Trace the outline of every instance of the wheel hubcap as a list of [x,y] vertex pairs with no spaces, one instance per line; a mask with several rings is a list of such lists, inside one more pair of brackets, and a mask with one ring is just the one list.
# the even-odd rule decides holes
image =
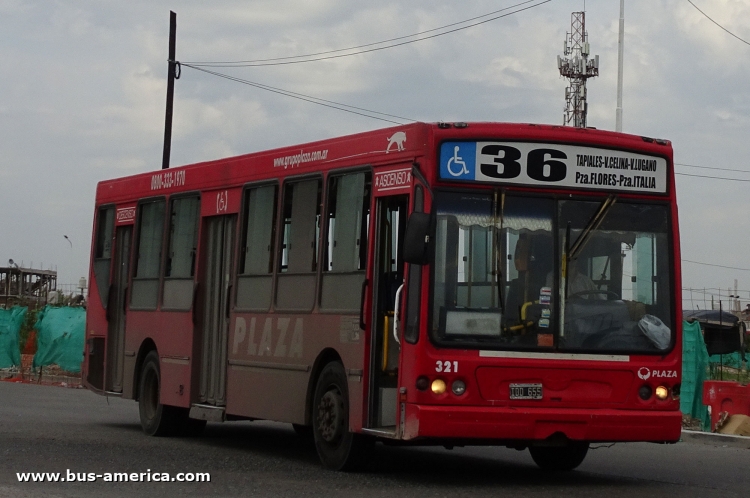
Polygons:
[[338,439],[343,432],[344,420],[344,404],[342,396],[336,390],[330,390],[323,395],[318,406],[317,423],[320,434],[324,441],[331,443]]

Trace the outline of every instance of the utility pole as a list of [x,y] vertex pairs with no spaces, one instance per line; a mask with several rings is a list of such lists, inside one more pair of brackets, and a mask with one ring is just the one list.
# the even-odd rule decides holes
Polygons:
[[586,80],[599,75],[599,55],[594,56],[594,60],[589,60],[590,48],[588,40],[588,35],[585,29],[585,12],[572,12],[571,17],[571,31],[566,34],[563,53],[564,58],[557,56],[558,68],[562,77],[569,78],[570,84],[565,93],[566,103],[563,125],[567,125],[571,123],[576,127],[585,128],[587,119]]
[[168,71],[167,90],[163,154],[162,169],[168,169],[170,161],[173,107],[174,89],[174,81],[179,78],[179,65],[176,61],[176,12],[170,11],[169,59],[168,60]]
[[624,33],[624,0],[620,0],[620,14],[619,25],[618,48],[618,72],[617,95],[616,122],[616,132],[622,132],[622,110],[623,74]]

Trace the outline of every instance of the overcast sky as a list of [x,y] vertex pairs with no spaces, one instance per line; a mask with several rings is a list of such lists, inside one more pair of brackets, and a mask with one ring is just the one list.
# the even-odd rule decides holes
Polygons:
[[[0,0],[0,267],[10,258],[27,266],[57,269],[60,284],[72,284],[87,275],[96,184],[102,180],[161,168],[170,9],[177,12],[177,59],[183,61],[230,61],[292,56],[355,46],[428,30],[511,6],[523,0],[222,0],[202,1]],[[703,167],[676,166],[683,260],[750,269],[750,195],[750,45],[731,36],[698,12],[687,0],[626,1],[624,79],[624,132],[672,140],[676,162]],[[233,76],[321,98],[423,121],[496,121],[562,124],[566,81],[559,76],[556,64],[573,11],[583,10],[583,0],[554,0],[529,10],[451,34],[387,50],[317,62],[278,66],[217,69]],[[319,106],[184,68],[176,84],[172,157],[173,166],[390,126],[384,122]],[[613,131],[615,122],[619,1],[589,0],[586,4],[586,24],[592,53],[600,56],[600,77],[588,81],[589,126]],[[684,294],[684,307],[704,307],[703,288],[725,297],[737,278],[743,305],[750,300],[750,271],[726,269],[683,261],[683,284],[702,291]],[[692,0],[710,17],[740,38],[750,42],[750,3],[746,0]],[[732,181],[686,176],[682,174],[741,179]]]

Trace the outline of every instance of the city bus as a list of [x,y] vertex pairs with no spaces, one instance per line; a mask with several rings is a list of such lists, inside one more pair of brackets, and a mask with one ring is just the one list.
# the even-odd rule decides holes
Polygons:
[[199,433],[207,421],[266,420],[291,423],[297,432],[311,438],[325,467],[348,471],[362,466],[375,443],[455,446],[497,445],[526,450],[542,469],[571,470],[583,462],[591,443],[632,442],[674,443],[680,438],[681,316],[680,256],[672,148],[667,140],[595,130],[546,125],[490,123],[417,123],[103,181],[97,185],[91,256],[83,378],[90,391],[138,401],[142,430],[149,436]]

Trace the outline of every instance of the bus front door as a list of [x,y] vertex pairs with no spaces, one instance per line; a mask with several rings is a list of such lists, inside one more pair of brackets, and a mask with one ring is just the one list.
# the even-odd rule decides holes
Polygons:
[[368,427],[395,433],[398,407],[398,372],[400,349],[400,324],[398,320],[399,304],[402,300],[404,285],[404,264],[402,254],[403,237],[405,230],[410,195],[391,195],[376,198],[376,221],[374,265],[372,280],[372,292],[371,341]]
[[106,356],[107,360],[106,375],[106,391],[114,393],[123,393],[123,382],[125,335],[126,311],[126,300],[130,258],[130,252],[132,233],[132,226],[121,226],[116,229],[115,236],[115,259],[114,264],[111,268],[112,274],[107,306],[108,325],[106,345],[107,349]]
[[202,332],[199,395],[198,399],[200,403],[223,408],[226,404],[226,384],[227,344],[231,287],[232,264],[236,219],[235,215],[209,217],[204,219],[204,246],[202,280],[200,284],[202,288],[202,304],[200,328]]

